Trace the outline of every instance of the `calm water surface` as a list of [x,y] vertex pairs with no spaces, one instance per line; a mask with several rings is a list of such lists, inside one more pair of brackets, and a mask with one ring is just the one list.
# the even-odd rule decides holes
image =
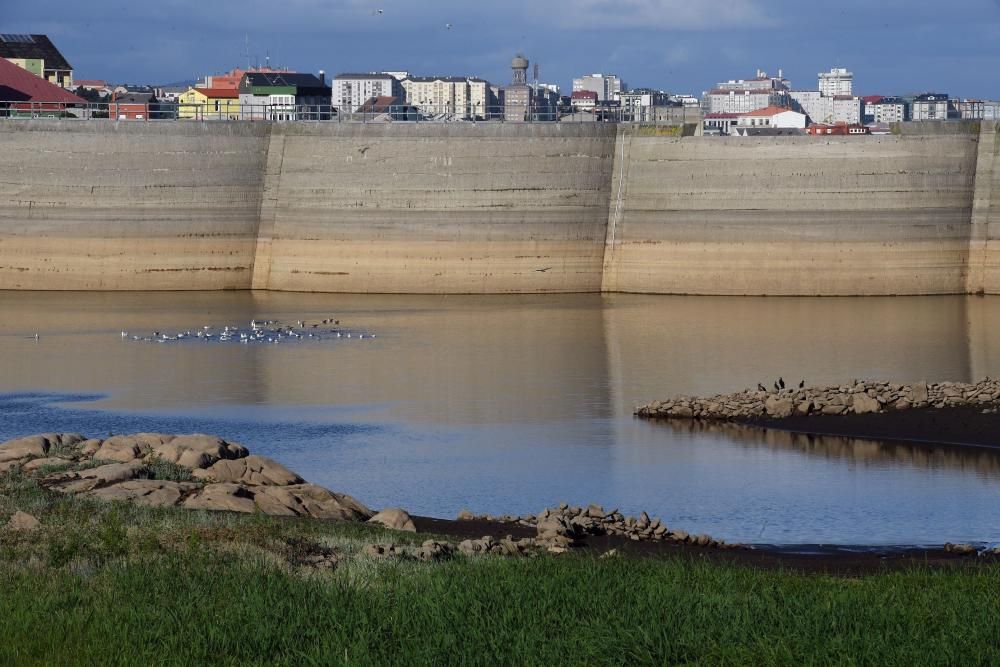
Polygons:
[[[0,293],[0,440],[38,431],[69,430],[97,436],[139,430],[218,433],[283,462],[313,482],[355,495],[370,506],[403,506],[412,512],[447,517],[466,507],[478,512],[533,512],[559,501],[617,506],[626,512],[648,511],[681,528],[737,541],[784,543],[901,544],[1000,540],[1000,454],[880,444],[839,438],[811,438],[733,428],[680,428],[634,420],[634,405],[678,393],[699,394],[737,390],[782,376],[794,382],[830,383],[865,377],[970,381],[1000,370],[1000,299],[968,297],[817,299],[569,295],[508,297],[362,296],[261,293]],[[120,330],[143,333],[248,323],[250,319],[313,320],[336,316],[346,327],[376,332],[377,338],[257,346],[195,342],[157,344],[122,341]]]

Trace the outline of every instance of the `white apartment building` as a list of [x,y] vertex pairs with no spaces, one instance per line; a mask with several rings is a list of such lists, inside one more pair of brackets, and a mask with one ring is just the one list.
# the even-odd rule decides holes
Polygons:
[[831,97],[838,96],[849,96],[853,95],[853,74],[844,68],[833,68],[828,72],[823,72],[818,74],[819,91],[822,95]]
[[727,90],[715,89],[707,93],[703,101],[703,108],[706,113],[746,113],[771,106],[788,106],[790,98],[787,91],[764,89]]
[[868,103],[864,105],[864,115],[867,122],[877,124],[903,122],[909,120],[908,106],[904,100],[897,98],[881,98],[878,102]]
[[598,97],[598,101],[608,101],[616,99],[616,95],[628,89],[619,77],[613,74],[594,73],[573,80],[573,92],[590,91],[597,93]]
[[983,101],[983,120],[989,120],[1000,121],[1000,101]]
[[467,77],[422,77],[410,76],[400,82],[405,92],[406,102],[415,106],[422,112],[429,114],[452,114],[461,118],[486,118],[492,97],[490,83],[482,79]]
[[946,94],[929,93],[916,96],[911,106],[911,120],[916,121],[947,120],[949,116],[949,96]]
[[842,123],[850,125],[860,124],[862,121],[862,101],[859,97],[855,97],[850,95],[837,95],[832,98],[832,123],[837,124]]
[[357,111],[365,102],[374,97],[396,97],[402,102],[405,96],[405,92],[399,80],[388,73],[374,73],[342,73],[334,77],[332,91],[332,105],[338,109],[347,112]]

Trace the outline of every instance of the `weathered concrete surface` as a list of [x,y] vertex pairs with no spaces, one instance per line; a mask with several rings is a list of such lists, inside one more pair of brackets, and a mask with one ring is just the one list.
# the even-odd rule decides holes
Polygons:
[[615,143],[614,127],[604,125],[425,124],[290,124],[275,126],[271,152],[281,150],[281,156],[270,155],[254,287],[283,290],[353,292],[488,293],[600,291],[612,156]]
[[674,138],[644,134],[643,128],[622,128],[616,153],[609,218],[603,290],[612,291],[688,294],[851,295],[960,293],[965,292],[978,135],[968,132],[876,137]]
[[977,160],[973,208],[971,216],[969,275],[967,289],[968,293],[1000,293],[1000,125],[994,121],[983,121],[981,130]]
[[28,121],[0,120],[0,289],[109,290],[179,289],[248,289],[256,242],[262,178],[267,151],[268,126],[239,123]]
[[521,293],[611,291],[688,294],[849,295],[1000,292],[1000,140],[995,123],[905,124],[892,136],[831,138],[793,137],[754,139],[670,136],[661,129],[600,124],[320,124],[104,122],[0,120],[0,289],[256,289],[347,292],[456,293]]

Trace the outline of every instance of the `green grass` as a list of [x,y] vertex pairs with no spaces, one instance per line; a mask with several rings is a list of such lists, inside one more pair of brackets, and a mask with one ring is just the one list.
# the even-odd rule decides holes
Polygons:
[[[526,559],[460,558],[440,563],[377,561],[357,555],[365,542],[420,541],[421,537],[360,525],[146,508],[56,496],[38,487],[32,477],[15,475],[0,481],[0,524],[18,507],[37,515],[45,528],[23,536],[0,530],[0,664],[345,664],[522,664],[621,665],[642,664],[915,665],[996,664],[1000,659],[1000,569],[991,565],[955,571],[905,571],[858,578],[841,578],[718,565],[689,559],[543,557]],[[302,555],[319,548],[334,549],[346,557],[334,572],[307,570],[295,564]]]

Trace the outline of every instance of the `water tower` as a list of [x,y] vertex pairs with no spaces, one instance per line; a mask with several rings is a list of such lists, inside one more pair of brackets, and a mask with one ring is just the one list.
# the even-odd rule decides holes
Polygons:
[[512,85],[527,85],[527,78],[526,74],[529,66],[529,61],[524,55],[519,53],[513,58],[511,63],[512,71]]

